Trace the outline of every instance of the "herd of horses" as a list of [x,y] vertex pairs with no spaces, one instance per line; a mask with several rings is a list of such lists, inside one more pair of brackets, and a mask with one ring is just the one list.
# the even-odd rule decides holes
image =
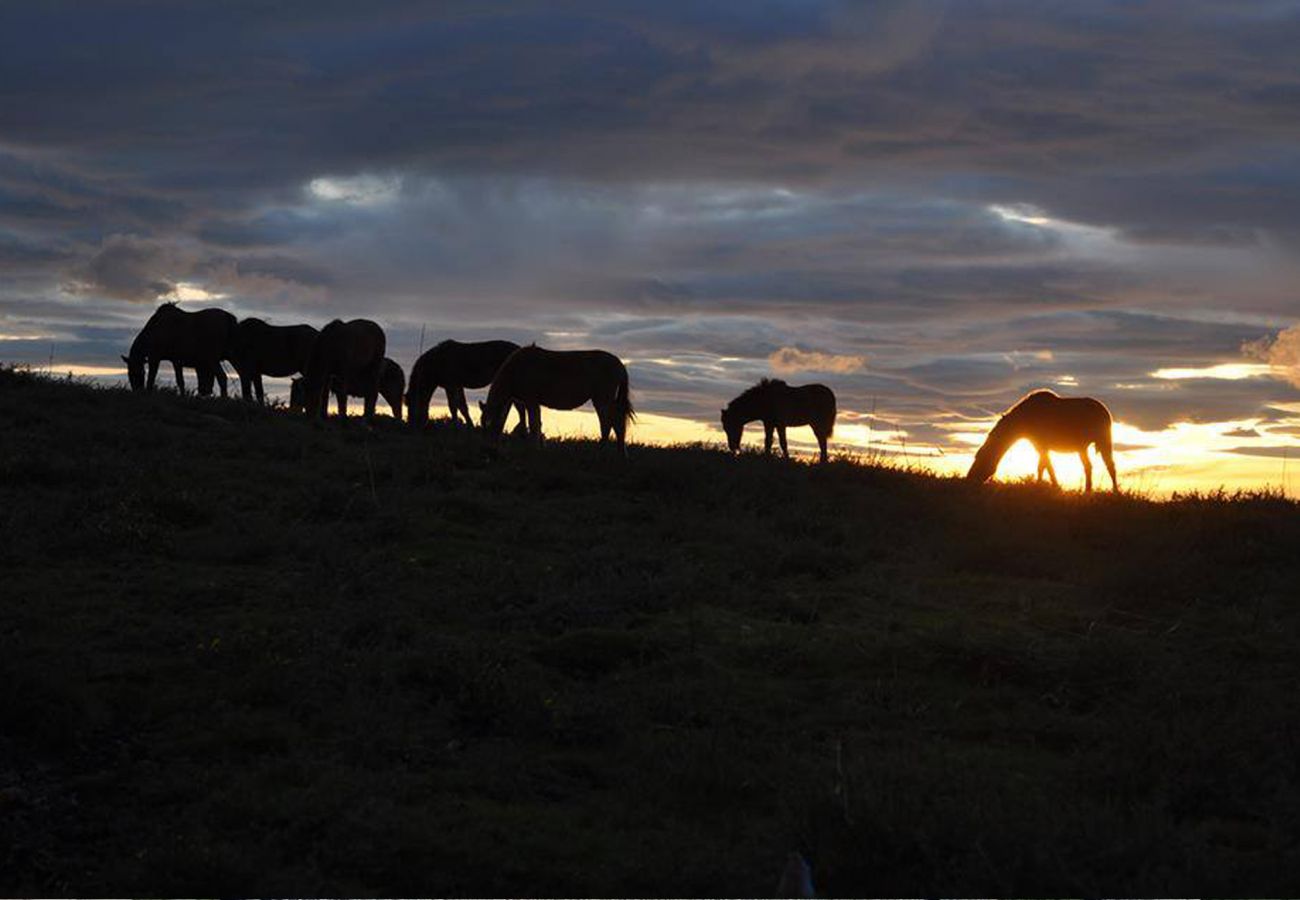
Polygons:
[[[339,417],[346,417],[348,396],[363,399],[365,419],[371,420],[381,396],[396,417],[419,429],[428,422],[430,402],[438,389],[443,388],[452,419],[473,426],[464,390],[488,387],[487,399],[480,404],[480,427],[489,448],[497,445],[512,408],[518,417],[515,432],[542,440],[541,407],[570,411],[591,402],[598,417],[601,444],[612,438],[624,454],[628,424],[635,418],[626,366],[617,356],[602,350],[557,351],[500,340],[476,342],[443,341],[418,356],[407,380],[400,365],[386,356],[387,338],[381,326],[369,319],[333,320],[319,330],[307,324],[276,326],[257,318],[240,319],[216,307],[190,312],[166,302],[152,314],[123,358],[132,390],[152,390],[161,363],[171,362],[179,391],[185,392],[184,368],[195,369],[199,395],[211,395],[215,381],[223,398],[229,395],[223,362],[230,362],[239,377],[244,401],[264,403],[263,377],[291,377],[290,409],[325,417],[330,393],[335,397]],[[1103,403],[1091,398],[1063,398],[1046,389],[1030,393],[1001,416],[978,451],[966,478],[983,483],[993,476],[1004,454],[1020,439],[1028,439],[1039,453],[1038,480],[1046,473],[1057,484],[1050,452],[1076,452],[1084,465],[1086,491],[1093,489],[1089,448],[1095,445],[1118,491],[1111,439],[1112,417]],[[774,434],[788,459],[787,427],[810,426],[818,443],[820,462],[826,462],[837,413],[834,393],[823,384],[792,386],[781,380],[765,378],[736,397],[720,413],[729,448],[738,451],[746,424],[760,420],[765,432],[765,453],[771,453]]]

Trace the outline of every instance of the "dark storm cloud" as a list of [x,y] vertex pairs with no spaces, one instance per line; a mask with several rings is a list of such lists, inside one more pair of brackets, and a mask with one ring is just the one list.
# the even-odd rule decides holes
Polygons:
[[714,395],[771,372],[771,355],[786,347],[824,359],[867,357],[865,370],[832,374],[852,410],[883,400],[892,415],[925,419],[987,415],[1036,385],[1113,395],[1129,420],[1150,425],[1240,417],[1296,394],[1280,379],[1173,384],[1148,377],[1154,368],[1238,360],[1241,346],[1293,326],[1300,241],[1300,9],[1285,2],[1085,3],[763,0],[450,3],[56,1],[0,7],[0,315],[38,332],[43,322],[96,362],[117,335],[72,334],[69,324],[118,329],[175,287],[192,281],[240,311],[313,321],[364,310],[385,322],[403,352],[417,350],[421,325],[432,339],[498,334],[559,345],[605,344],[632,358],[653,407],[713,416]]

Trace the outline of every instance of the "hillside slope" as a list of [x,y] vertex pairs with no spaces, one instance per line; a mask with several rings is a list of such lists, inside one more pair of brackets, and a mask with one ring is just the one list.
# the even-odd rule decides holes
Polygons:
[[821,468],[695,448],[632,448],[627,462],[586,442],[510,447],[488,464],[468,430],[325,425],[229,402],[105,390],[0,372],[0,868],[7,894],[766,895],[790,849],[804,849],[822,893],[881,896],[1284,894],[1300,869],[1300,724],[1296,709],[1300,510],[1279,498],[1196,498],[1164,503],[1100,494],[1088,499],[1029,486],[983,486],[840,462]]

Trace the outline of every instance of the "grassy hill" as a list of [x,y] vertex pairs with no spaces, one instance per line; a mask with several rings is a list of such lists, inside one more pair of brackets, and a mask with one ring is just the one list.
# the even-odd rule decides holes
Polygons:
[[696,448],[633,448],[626,462],[585,441],[509,447],[489,464],[468,430],[325,425],[237,403],[99,389],[4,371],[0,376],[0,876],[6,894],[768,895],[791,848],[804,849],[824,895],[1273,895],[1294,891],[1300,864],[1300,614],[1300,508],[1277,497],[1195,497],[1160,503],[1106,493],[1087,498],[1024,485],[984,486],[841,461],[822,468]]

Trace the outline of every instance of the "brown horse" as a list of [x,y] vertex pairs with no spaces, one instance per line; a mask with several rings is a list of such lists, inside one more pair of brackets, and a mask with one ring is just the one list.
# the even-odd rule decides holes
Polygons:
[[731,451],[737,451],[740,447],[744,427],[749,421],[761,420],[765,430],[765,453],[771,454],[773,433],[777,433],[784,458],[789,458],[786,430],[789,426],[811,426],[820,448],[820,461],[824,463],[828,460],[828,439],[832,436],[837,413],[835,396],[829,388],[820,384],[792,387],[783,381],[765,378],[738,396],[721,411],[721,420]]
[[285,377],[303,373],[309,361],[312,346],[319,332],[316,328],[308,325],[273,326],[258,318],[248,318],[239,322],[234,331],[231,346],[231,360],[240,378],[242,394],[245,401],[251,401],[254,389],[258,403],[264,403],[263,376]]
[[628,374],[625,365],[615,356],[602,350],[552,351],[529,344],[514,352],[502,365],[491,384],[486,402],[481,404],[481,424],[488,446],[494,446],[501,433],[510,404],[522,404],[526,411],[528,432],[536,442],[542,441],[541,406],[566,410],[578,408],[590,400],[595,408],[599,421],[601,443],[605,443],[612,430],[621,452],[626,453],[625,442],[627,425],[636,417],[630,399]]
[[[472,424],[464,392],[466,388],[480,388],[488,385],[507,358],[520,347],[516,343],[503,340],[466,343],[446,339],[419,356],[412,369],[407,392],[408,420],[412,426],[421,427],[428,421],[428,408],[433,395],[440,386],[444,388],[453,423],[462,415],[466,424]],[[525,417],[523,405],[516,403],[516,408],[521,426]]]
[[218,383],[222,397],[227,397],[227,379],[220,360],[229,358],[230,341],[237,321],[235,316],[221,309],[211,308],[190,312],[179,309],[174,303],[165,303],[156,310],[135,338],[127,356],[121,357],[127,365],[129,383],[133,390],[153,390],[159,365],[165,360],[173,363],[178,390],[185,392],[183,366],[196,369],[199,395],[210,396],[214,377]]
[[1045,470],[1054,486],[1058,484],[1050,458],[1050,451],[1067,451],[1077,453],[1084,467],[1086,491],[1092,491],[1092,467],[1088,452],[1089,445],[1095,444],[1111,477],[1113,490],[1118,490],[1112,447],[1112,417],[1106,406],[1093,398],[1063,398],[1048,389],[1030,393],[1008,410],[997,422],[976,454],[966,478],[982,483],[993,476],[1002,457],[1020,438],[1027,438],[1035,447],[1039,455],[1037,480],[1041,481]]
[[[406,381],[404,373],[399,364],[385,357],[379,385],[379,393],[391,407],[394,417],[400,422],[402,417],[402,402]],[[346,408],[347,397],[364,397],[365,384],[351,383],[345,386],[335,377],[330,384],[330,392],[334,394],[339,410]],[[302,378],[296,378],[291,381],[289,406],[291,411],[299,411],[305,408],[306,399]]]
[[[368,422],[373,419],[385,357],[386,337],[382,328],[372,320],[356,319],[345,322],[335,319],[323,328],[314,343],[303,379],[304,408],[309,416],[326,416],[326,393],[335,378],[345,385],[356,386],[365,401],[365,417]],[[339,418],[346,418],[346,402],[339,406]]]

